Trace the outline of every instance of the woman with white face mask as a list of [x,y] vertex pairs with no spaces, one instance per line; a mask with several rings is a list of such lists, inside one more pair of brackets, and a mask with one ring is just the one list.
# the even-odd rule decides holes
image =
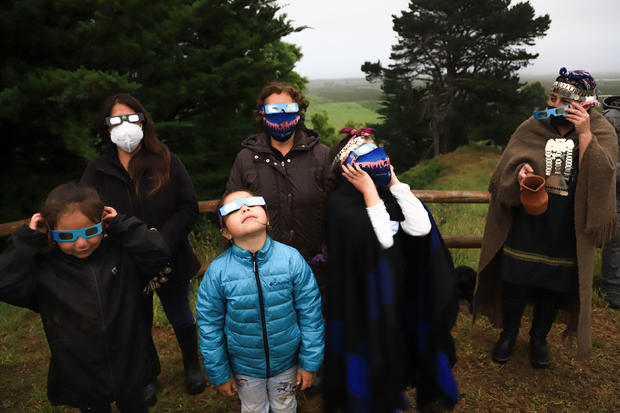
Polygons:
[[[187,237],[193,226],[198,215],[197,199],[191,179],[182,163],[157,137],[152,119],[141,103],[135,98],[127,94],[117,94],[107,98],[103,103],[98,125],[99,136],[109,147],[102,156],[90,162],[80,180],[96,188],[105,202],[123,214],[136,216],[150,227],[158,228],[172,252],[171,273],[165,275],[166,282],[156,273],[160,286],[156,290],[168,319],[174,329],[183,357],[187,391],[191,394],[201,393],[205,389],[206,380],[198,358],[195,320],[188,301],[189,281],[199,270],[200,264],[189,244]],[[143,390],[146,401],[150,406],[156,402],[156,377]],[[145,296],[145,303],[152,319],[152,293]]]

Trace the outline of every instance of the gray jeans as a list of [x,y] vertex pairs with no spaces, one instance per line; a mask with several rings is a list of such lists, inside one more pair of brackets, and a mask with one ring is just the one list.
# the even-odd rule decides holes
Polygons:
[[[611,306],[620,307],[620,220],[616,225],[616,231],[612,239],[605,244],[602,251],[602,272],[601,291],[603,292],[605,299]],[[620,218],[620,200],[617,193],[617,213]]]

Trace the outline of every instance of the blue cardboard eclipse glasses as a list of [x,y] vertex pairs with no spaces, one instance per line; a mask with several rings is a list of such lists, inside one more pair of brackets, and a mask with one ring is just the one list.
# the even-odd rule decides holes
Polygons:
[[129,114],[117,116],[110,116],[106,117],[104,122],[108,126],[115,126],[120,124],[125,121],[132,123],[136,123],[139,122],[144,121],[144,117],[143,113],[137,113],[133,114]]
[[365,143],[354,150],[352,151],[344,163],[346,165],[356,161],[359,157],[367,154],[377,148],[376,144],[370,143]]
[[264,105],[261,109],[265,114],[286,113],[299,113],[299,107],[297,103],[282,103],[280,104],[272,104]]
[[256,196],[254,197],[247,197],[238,199],[227,203],[222,206],[219,210],[219,216],[222,217],[240,209],[242,205],[251,206],[263,206],[266,204],[264,198],[260,196]]
[[566,109],[572,107],[572,105],[568,105],[566,106],[558,107],[540,111],[534,112],[534,118],[538,120],[542,120],[548,118],[553,115],[554,116],[558,117],[559,116],[564,116],[569,112],[566,112]]
[[87,239],[99,235],[103,232],[102,226],[102,222],[90,227],[75,230],[65,231],[59,231],[51,230],[50,232],[53,240],[59,242],[71,242],[75,241],[80,237]]

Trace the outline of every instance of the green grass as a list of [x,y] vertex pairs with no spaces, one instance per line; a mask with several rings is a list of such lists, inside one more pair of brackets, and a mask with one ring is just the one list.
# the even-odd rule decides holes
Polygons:
[[343,128],[348,121],[352,121],[366,126],[367,124],[380,122],[379,114],[374,110],[369,108],[378,106],[378,101],[352,101],[338,102],[314,103],[312,100],[307,112],[306,118],[310,119],[313,114],[325,110],[328,115],[328,123],[335,128],[336,132]]

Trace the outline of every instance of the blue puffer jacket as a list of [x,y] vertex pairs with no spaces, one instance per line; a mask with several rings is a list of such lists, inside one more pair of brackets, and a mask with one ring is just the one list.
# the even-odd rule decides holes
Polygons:
[[296,249],[267,238],[262,249],[253,254],[234,245],[215,259],[207,269],[198,291],[197,312],[201,351],[206,372],[210,382],[215,385],[223,384],[233,377],[233,373],[262,378],[275,376],[296,364],[303,370],[316,372],[322,362],[324,349],[323,324],[320,294],[311,269]]

